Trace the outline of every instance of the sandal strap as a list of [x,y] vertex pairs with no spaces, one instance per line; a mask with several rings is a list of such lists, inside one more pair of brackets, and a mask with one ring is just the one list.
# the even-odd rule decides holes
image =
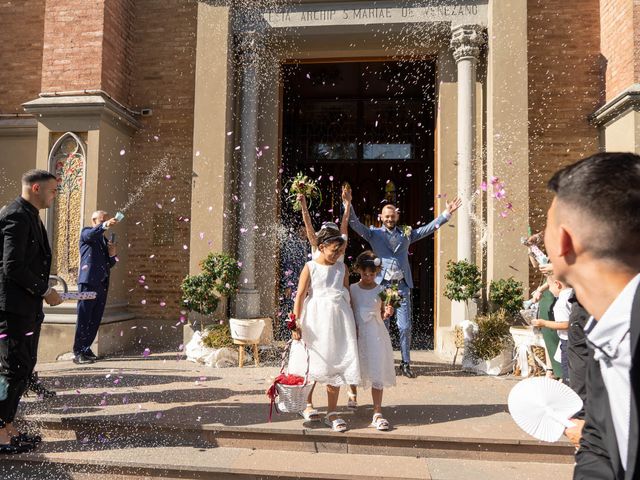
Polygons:
[[349,398],[353,399],[357,398],[357,393],[353,393],[349,391],[347,393]]
[[327,412],[325,416],[328,418],[328,417],[332,416],[336,416],[340,415],[340,413],[335,411],[331,411],[333,412]]

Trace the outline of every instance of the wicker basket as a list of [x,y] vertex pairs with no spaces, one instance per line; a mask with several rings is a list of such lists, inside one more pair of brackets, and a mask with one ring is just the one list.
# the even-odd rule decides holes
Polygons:
[[[309,361],[309,355],[305,342],[301,340],[306,353],[306,359],[307,363],[305,376],[303,385],[291,385],[275,384],[277,393],[277,397],[275,401],[275,407],[277,412],[282,413],[296,413],[305,410],[307,403],[307,397],[313,387],[313,383],[308,383]],[[282,361],[280,373],[284,373],[286,361],[291,348],[292,340],[290,340],[282,355]]]

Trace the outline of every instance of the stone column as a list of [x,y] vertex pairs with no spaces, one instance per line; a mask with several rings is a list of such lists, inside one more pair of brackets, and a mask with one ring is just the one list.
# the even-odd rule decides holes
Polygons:
[[[457,174],[458,192],[462,199],[463,203],[457,214],[457,259],[474,263],[474,232],[472,218],[474,207],[472,203],[474,170],[473,165],[476,133],[475,129],[476,77],[476,64],[480,54],[480,46],[486,41],[481,25],[460,25],[452,28],[452,37],[450,45],[457,65],[458,104],[457,115]],[[465,305],[457,301],[452,307],[453,325],[466,318]]]
[[238,34],[238,44],[241,54],[242,88],[241,117],[241,142],[240,189],[239,220],[238,224],[239,232],[238,248],[242,271],[240,278],[240,288],[237,298],[235,309],[235,316],[239,318],[257,318],[260,313],[260,296],[255,283],[255,243],[256,236],[254,227],[256,223],[256,178],[258,105],[259,85],[259,65],[262,40],[259,31],[247,31]]

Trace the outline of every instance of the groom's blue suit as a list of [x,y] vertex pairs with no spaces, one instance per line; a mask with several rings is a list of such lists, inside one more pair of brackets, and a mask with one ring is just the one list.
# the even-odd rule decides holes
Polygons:
[[437,229],[448,221],[452,216],[446,211],[428,224],[412,230],[408,235],[396,226],[392,231],[384,227],[368,227],[361,223],[351,206],[349,224],[353,230],[369,243],[373,251],[382,261],[382,269],[376,280],[379,284],[386,285],[391,283],[389,272],[396,271],[396,277],[399,281],[399,288],[404,298],[401,306],[397,308],[395,316],[400,335],[400,340],[402,359],[405,364],[410,364],[411,332],[411,290],[413,286],[412,276],[408,254],[409,246],[415,242],[433,234]]

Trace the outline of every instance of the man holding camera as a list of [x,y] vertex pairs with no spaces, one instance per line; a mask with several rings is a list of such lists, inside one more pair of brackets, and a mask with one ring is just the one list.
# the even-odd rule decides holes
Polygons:
[[88,300],[79,300],[77,308],[77,321],[75,339],[73,348],[75,364],[85,364],[94,363],[98,358],[90,348],[96,337],[106,305],[111,268],[117,263],[115,235],[111,234],[111,240],[107,240],[106,235],[107,230],[118,222],[114,217],[109,219],[106,211],[97,211],[92,214],[92,227],[83,227],[80,239],[80,269],[78,279],[78,286],[79,292],[96,292],[96,298]]

